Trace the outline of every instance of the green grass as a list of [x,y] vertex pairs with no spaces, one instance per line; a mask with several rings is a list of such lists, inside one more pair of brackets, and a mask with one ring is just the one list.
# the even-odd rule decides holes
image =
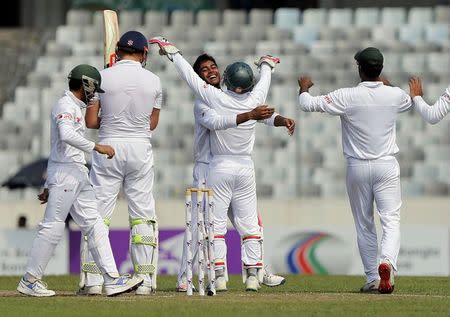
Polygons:
[[213,297],[201,297],[196,293],[191,297],[174,292],[175,276],[161,276],[158,281],[159,288],[156,294],[148,297],[138,297],[131,293],[112,298],[102,297],[79,297],[75,296],[79,276],[50,276],[46,278],[50,288],[55,290],[61,295],[51,298],[34,298],[22,296],[14,292],[20,277],[0,277],[0,316],[97,316],[194,316],[198,317],[241,316],[251,317],[278,316],[450,316],[450,277],[400,277],[396,279],[396,290],[392,295],[369,294],[357,293],[364,281],[363,277],[331,276],[305,276],[289,275],[285,285],[273,288],[264,287],[257,293],[245,293],[240,277],[232,276],[228,286],[230,290]]

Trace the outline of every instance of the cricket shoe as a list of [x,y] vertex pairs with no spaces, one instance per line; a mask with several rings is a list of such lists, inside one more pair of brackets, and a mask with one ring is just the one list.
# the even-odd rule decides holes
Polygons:
[[284,277],[273,274],[266,268],[264,268],[263,275],[263,279],[262,284],[269,287],[273,287],[285,284],[286,280]]
[[104,289],[107,296],[115,296],[123,293],[130,292],[134,290],[140,286],[143,282],[143,279],[138,277],[134,276],[131,278],[127,276],[122,276],[120,277],[115,279],[110,283],[105,283],[104,285]]
[[18,285],[17,290],[17,291],[21,293],[29,296],[42,297],[46,297],[55,296],[56,293],[53,290],[49,290],[46,283],[40,280],[37,280],[33,282],[30,282],[26,280],[22,277]]
[[216,278],[215,283],[215,288],[217,292],[222,292],[227,291],[227,282],[225,276],[220,276]]
[[380,282],[377,278],[376,280],[374,280],[365,284],[360,288],[360,292],[363,293],[369,293],[378,292],[378,289]]
[[[178,292],[187,292],[188,287],[188,283],[186,278],[182,278],[181,280],[177,281],[176,290]],[[196,290],[194,284],[193,287],[192,285],[194,293]]]
[[88,286],[84,285],[83,287],[79,288],[78,292],[77,290],[77,295],[82,296],[87,296],[102,295],[102,286],[100,285],[96,285]]
[[257,292],[260,287],[258,279],[257,280],[256,276],[251,275],[249,276],[248,276],[245,283],[246,287],[246,291],[252,291]]
[[388,262],[387,261],[385,262],[381,262],[378,268],[379,276],[380,276],[380,280],[378,288],[379,293],[384,294],[389,294],[393,292],[394,290],[394,274],[392,265]]
[[141,295],[145,296],[146,295],[150,295],[156,291],[150,286],[144,285],[140,285],[136,290],[136,295]]

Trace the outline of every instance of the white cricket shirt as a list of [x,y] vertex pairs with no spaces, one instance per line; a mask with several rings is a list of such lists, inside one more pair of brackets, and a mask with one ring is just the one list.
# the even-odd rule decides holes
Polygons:
[[442,120],[450,111],[450,84],[445,92],[439,98],[433,106],[429,106],[423,99],[420,95],[413,98],[414,107],[416,111],[420,114],[423,119],[429,123],[435,124]]
[[353,158],[365,160],[371,160],[395,154],[399,151],[396,141],[396,119],[398,113],[408,110],[412,105],[411,97],[399,88],[386,86],[381,82],[361,82],[357,87],[339,89],[326,95],[312,97],[307,91],[299,95],[299,105],[303,111],[312,112],[325,112],[334,115],[338,115],[341,119],[343,152],[346,158]]
[[101,71],[102,82],[101,86],[105,93],[99,94],[100,98],[101,112],[100,116],[101,120],[99,131],[99,138],[151,138],[150,123],[150,116],[153,108],[161,108],[162,100],[162,90],[159,77],[147,70],[143,68],[139,62],[128,60],[123,60],[118,62],[111,67]]
[[86,104],[74,96],[72,92],[66,90],[64,94],[51,109],[51,128],[50,135],[51,145],[48,165],[50,166],[55,163],[78,163],[83,165],[86,163],[84,154],[83,152],[91,153],[95,145],[95,143],[84,138],[84,133],[86,129],[84,117],[81,108],[86,107]]

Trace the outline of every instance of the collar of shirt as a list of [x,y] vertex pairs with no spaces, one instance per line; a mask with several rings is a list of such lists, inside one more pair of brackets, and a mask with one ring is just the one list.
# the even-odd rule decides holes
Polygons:
[[75,96],[71,91],[67,90],[65,90],[65,95],[71,98],[74,102],[75,103],[81,108],[86,108],[86,104]]
[[122,60],[121,60],[117,62],[116,62],[114,66],[117,65],[132,65],[142,67],[142,64],[140,62],[126,59]]
[[383,82],[379,81],[364,81],[358,84],[360,85],[357,86],[361,86],[361,85],[366,87],[373,88],[378,87],[383,85]]

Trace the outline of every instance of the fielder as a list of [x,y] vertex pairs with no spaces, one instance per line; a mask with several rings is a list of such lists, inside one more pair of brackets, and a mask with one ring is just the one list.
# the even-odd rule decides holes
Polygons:
[[[216,111],[197,98],[194,105],[195,126],[194,137],[194,155],[193,188],[202,188],[206,187],[206,183],[211,155],[209,138],[210,130],[220,130],[234,127],[249,120],[261,120],[269,118],[273,115],[274,110],[265,106],[259,106],[248,112],[236,115],[222,116],[218,115]],[[194,71],[208,84],[220,89],[220,73],[215,60],[211,55],[203,54],[198,57],[193,66]],[[184,244],[181,264],[177,282],[177,291],[182,292],[187,291],[186,269],[187,262],[186,242]],[[271,274],[265,267],[263,277],[263,284],[269,286],[276,286],[286,283],[283,277]],[[196,241],[197,235],[193,233],[194,259],[196,252]],[[229,213],[229,219],[233,220],[232,214]],[[193,219],[197,213],[193,213]],[[196,223],[194,218],[193,223]]]
[[[356,228],[358,245],[368,283],[359,290],[362,292],[369,292],[377,290],[381,293],[391,293],[394,289],[394,273],[397,269],[397,261],[400,245],[400,216],[401,198],[399,165],[394,155],[399,151],[395,139],[397,114],[411,108],[412,104],[411,98],[401,89],[384,85],[380,76],[383,65],[383,56],[377,48],[369,47],[357,53],[354,58],[357,62],[361,82],[357,87],[339,89],[323,96],[312,97],[308,91],[313,84],[309,77],[300,77],[299,82],[300,89],[299,102],[301,110],[309,112],[324,112],[341,117],[343,153],[347,161],[347,190]],[[380,265],[377,261],[378,244],[375,226],[373,204],[375,200],[381,222],[382,228]]]
[[97,211],[97,206],[93,189],[89,181],[85,158],[83,152],[91,153],[95,151],[100,155],[107,155],[106,159],[111,159],[115,154],[114,149],[107,145],[96,144],[84,138],[85,127],[82,110],[93,97],[96,92],[105,92],[100,88],[101,80],[100,74],[94,67],[87,65],[78,65],[69,74],[69,88],[61,99],[53,106],[51,114],[51,150],[47,168],[48,174],[45,189],[38,197],[44,203],[48,202],[43,219],[39,226],[38,232],[33,242],[25,274],[20,281],[17,289],[20,293],[31,296],[43,297],[54,296],[55,292],[46,288],[47,286],[41,279],[48,263],[65,230],[65,220],[70,212],[74,220],[80,227],[83,234],[88,237],[90,251],[104,281],[104,287],[106,295],[111,296],[132,290],[142,283],[142,279],[119,276],[113,256],[108,237],[108,231]]
[[[262,250],[260,228],[258,224],[255,176],[251,154],[254,142],[256,121],[252,120],[235,127],[225,130],[215,130],[210,132],[211,156],[207,186],[213,188],[215,205],[214,216],[214,244],[216,275],[216,290],[226,290],[227,279],[225,270],[226,246],[224,236],[227,229],[227,213],[230,205],[233,211],[234,224],[243,241],[241,253],[243,265],[243,278],[247,291],[257,291],[262,281]],[[254,84],[253,72],[247,64],[240,62],[234,63],[228,66],[225,72],[224,81],[228,89],[227,93],[204,82],[181,55],[176,47],[162,38],[152,38],[149,43],[159,44],[161,54],[167,55],[173,62],[180,76],[203,102],[222,115],[235,114],[254,109],[258,105],[263,104],[266,98],[270,84],[272,70],[280,60],[269,56],[264,56],[256,62],[261,71],[261,77],[258,83]],[[287,126],[290,135],[294,132],[295,122],[274,113],[271,118],[264,120],[266,124],[274,126]]]
[[[100,96],[100,105],[89,107],[86,113],[87,128],[99,128],[99,138],[103,143],[113,146],[118,152],[114,160],[106,160],[98,155],[93,155],[92,168],[90,176],[99,206],[99,213],[108,224],[111,220],[117,197],[122,184],[128,204],[130,227],[130,253],[136,275],[145,281],[136,291],[136,295],[148,295],[156,290],[158,250],[158,230],[155,203],[152,192],[154,179],[153,156],[151,141],[152,131],[157,127],[162,99],[162,90],[159,77],[144,68],[147,58],[148,44],[144,35],[135,31],[129,31],[122,35],[117,45],[118,62],[111,67],[101,71],[105,93]],[[91,261],[82,250],[82,270],[84,277],[80,283],[82,293],[93,294],[100,292],[103,281],[97,269],[91,265]]]
[[423,94],[421,80],[418,78],[412,78],[409,83],[410,91],[410,95],[413,100],[414,105],[416,111],[418,111],[422,118],[429,123],[435,124],[441,121],[450,111],[450,84],[447,88],[443,94],[438,99],[433,106],[429,106],[422,98]]

